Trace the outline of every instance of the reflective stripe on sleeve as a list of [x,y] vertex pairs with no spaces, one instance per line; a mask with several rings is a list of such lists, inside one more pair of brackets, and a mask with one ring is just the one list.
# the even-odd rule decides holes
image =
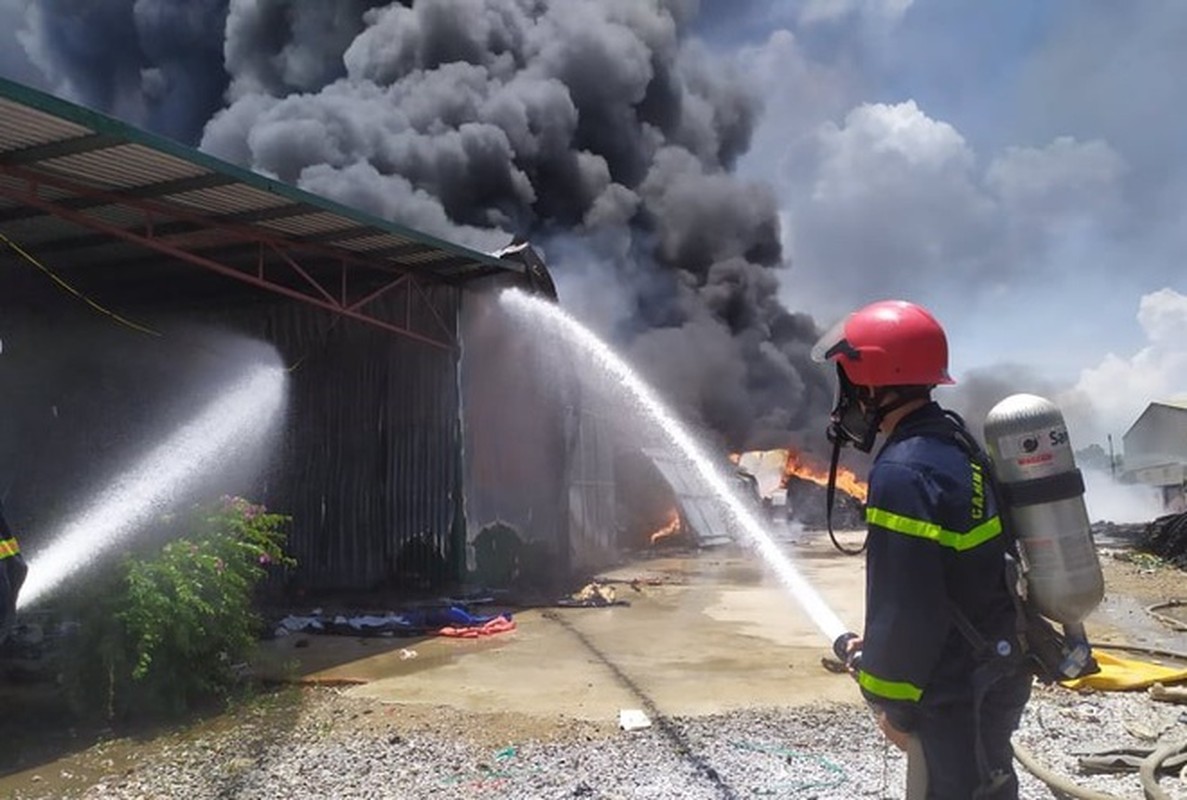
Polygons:
[[866,521],[895,532],[933,541],[942,546],[959,551],[970,550],[1000,534],[1002,529],[1000,516],[996,515],[966,532],[958,532],[945,529],[936,523],[904,516],[875,507],[868,507],[866,513]]
[[20,554],[20,549],[19,544],[15,538],[0,540],[0,559],[11,557]]
[[923,689],[907,682],[893,681],[882,679],[861,670],[858,676],[858,682],[860,686],[871,694],[884,699],[917,702],[922,698]]

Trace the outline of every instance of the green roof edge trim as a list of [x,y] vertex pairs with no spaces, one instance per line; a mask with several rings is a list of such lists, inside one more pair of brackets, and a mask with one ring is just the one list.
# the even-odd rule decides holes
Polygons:
[[338,214],[365,225],[510,272],[525,273],[526,267],[415,230],[352,207],[271,178],[212,156],[168,138],[140,129],[99,112],[75,104],[0,76],[0,97],[19,103],[98,132],[113,135],[234,178],[255,188],[282,196],[292,201],[313,206],[327,212]]

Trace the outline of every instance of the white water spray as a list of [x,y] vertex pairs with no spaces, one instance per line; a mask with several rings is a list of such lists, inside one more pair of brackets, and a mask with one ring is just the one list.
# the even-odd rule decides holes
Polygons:
[[578,345],[591,356],[598,366],[620,383],[653,419],[671,442],[690,462],[764,559],[803,608],[811,620],[831,644],[848,629],[778,547],[765,529],[731,489],[722,474],[706,456],[693,438],[636,372],[603,341],[555,304],[512,289],[501,293],[499,300],[512,311],[547,323],[561,337]]
[[19,607],[32,605],[74,573],[88,565],[98,554],[137,529],[203,476],[219,469],[220,465],[234,450],[262,445],[270,426],[283,404],[287,375],[281,367],[260,364],[233,384],[194,419],[145,456],[136,466],[116,479],[91,506],[69,522],[48,547],[30,555],[28,579],[19,597]]

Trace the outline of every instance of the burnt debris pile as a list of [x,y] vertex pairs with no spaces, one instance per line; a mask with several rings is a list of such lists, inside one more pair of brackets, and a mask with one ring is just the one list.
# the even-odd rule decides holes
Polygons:
[[1162,516],[1149,523],[1139,544],[1142,549],[1182,568],[1187,568],[1187,512]]
[[[787,503],[790,510],[789,518],[810,529],[824,529],[827,524],[827,488],[810,480],[791,475],[786,477]],[[858,529],[865,527],[865,505],[855,497],[838,488],[834,502],[832,523],[835,530]]]

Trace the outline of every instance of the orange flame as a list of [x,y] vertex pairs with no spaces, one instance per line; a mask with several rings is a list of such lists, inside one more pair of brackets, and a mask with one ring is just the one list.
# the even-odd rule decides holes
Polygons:
[[650,534],[650,542],[653,546],[664,539],[670,537],[678,535],[682,529],[682,523],[678,510],[674,507],[667,512],[665,524],[660,527]]
[[[821,468],[808,462],[803,455],[792,450],[786,450],[787,455],[784,468],[784,487],[792,476],[811,481],[822,486],[827,486],[829,474],[827,468]],[[847,468],[838,466],[836,478],[836,487],[862,502],[866,502],[868,495],[868,485]]]

